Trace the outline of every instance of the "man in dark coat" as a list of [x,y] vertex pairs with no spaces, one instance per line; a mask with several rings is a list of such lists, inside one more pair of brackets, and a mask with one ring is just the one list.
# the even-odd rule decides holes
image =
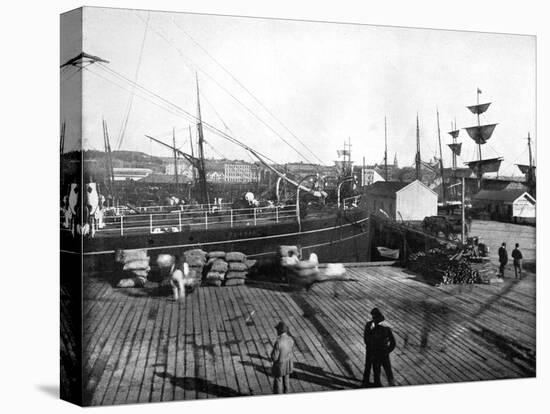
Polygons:
[[499,277],[503,278],[504,277],[504,273],[505,267],[508,262],[508,254],[506,248],[506,243],[503,242],[501,246],[498,251],[499,257],[499,261],[500,265],[499,270]]
[[521,252],[519,249],[519,245],[517,242],[515,245],[515,249],[513,250],[511,255],[512,255],[515,273],[515,278],[517,279],[521,279],[521,275],[522,271],[521,264],[523,257]]
[[282,385],[282,393],[288,393],[290,375],[293,370],[292,354],[294,345],[294,341],[290,335],[289,336],[288,328],[285,323],[280,321],[275,328],[278,336],[275,342],[271,355],[271,359],[273,363],[272,369],[272,373],[274,377],[273,390],[273,394],[280,394]]
[[373,382],[375,387],[381,387],[381,382],[380,378],[381,372],[381,367],[383,367],[387,378],[388,384],[394,386],[394,379],[390,359],[390,353],[395,349],[396,343],[391,328],[381,325],[385,318],[377,307],[371,311],[372,320],[367,322],[364,332],[364,338],[366,349],[365,369],[363,379],[363,386],[367,387],[370,386],[370,370],[373,369]]

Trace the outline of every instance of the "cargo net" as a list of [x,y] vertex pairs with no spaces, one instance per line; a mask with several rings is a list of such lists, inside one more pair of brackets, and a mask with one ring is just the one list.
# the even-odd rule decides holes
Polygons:
[[429,250],[410,254],[406,263],[406,267],[410,270],[420,275],[429,283],[435,285],[460,284],[469,284],[486,283],[486,281],[480,274],[479,270],[471,263],[469,259],[456,250],[452,249],[433,248]]

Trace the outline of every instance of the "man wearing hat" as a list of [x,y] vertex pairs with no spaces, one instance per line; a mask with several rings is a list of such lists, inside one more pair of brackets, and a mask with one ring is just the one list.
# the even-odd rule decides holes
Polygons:
[[289,377],[293,370],[292,355],[294,341],[290,335],[289,336],[288,328],[285,323],[281,321],[275,327],[278,336],[275,342],[273,350],[271,354],[271,359],[273,363],[272,369],[272,373],[274,377],[273,389],[273,393],[277,394],[281,393],[281,384],[282,386],[282,393],[287,393],[289,386]]
[[394,386],[394,379],[389,354],[395,349],[396,343],[391,328],[381,325],[385,318],[378,308],[374,308],[371,312],[372,320],[367,322],[364,332],[364,338],[366,349],[365,369],[363,379],[363,386],[370,386],[370,370],[373,369],[373,381],[375,387],[381,387],[381,382],[380,378],[381,372],[381,367],[383,367],[386,375],[389,386]]

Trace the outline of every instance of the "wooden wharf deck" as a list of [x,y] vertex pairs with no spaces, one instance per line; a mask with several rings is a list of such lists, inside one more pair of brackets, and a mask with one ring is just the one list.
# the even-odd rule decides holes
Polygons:
[[535,293],[535,274],[526,273],[521,281],[508,279],[502,284],[431,286],[401,268],[388,266],[350,266],[347,273],[357,281],[317,283],[310,291],[292,291],[278,285],[256,283],[238,287],[200,287],[183,302],[175,302],[168,296],[160,295],[155,283],[142,289],[117,289],[98,277],[89,276],[85,282],[83,311],[85,316],[84,332],[85,402],[92,405],[100,405],[269,394],[271,390],[270,363],[268,359],[275,335],[274,327],[279,320],[286,321],[295,340],[295,370],[291,382],[292,393],[359,388],[364,364],[363,327],[373,307],[380,307],[386,318],[386,324],[393,329],[398,345],[391,358],[397,385],[407,385],[530,377],[535,375],[536,358]]

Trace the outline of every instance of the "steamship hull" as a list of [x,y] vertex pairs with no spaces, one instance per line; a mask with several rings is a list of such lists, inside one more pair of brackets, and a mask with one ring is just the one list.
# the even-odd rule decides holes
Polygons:
[[300,247],[304,257],[314,252],[323,263],[368,261],[370,252],[369,239],[370,229],[368,217],[364,211],[351,210],[332,215],[304,218],[299,225],[296,221],[260,224],[256,226],[244,225],[227,228],[189,229],[176,233],[111,235],[99,232],[92,238],[73,237],[69,232],[63,232],[61,240],[62,262],[64,257],[70,260],[68,256],[78,256],[82,253],[83,271],[108,270],[114,265],[115,250],[120,249],[147,249],[152,258],[161,253],[180,255],[186,249],[201,248],[206,251],[237,251],[245,253],[251,259],[268,258],[275,255],[279,245],[296,245]]

